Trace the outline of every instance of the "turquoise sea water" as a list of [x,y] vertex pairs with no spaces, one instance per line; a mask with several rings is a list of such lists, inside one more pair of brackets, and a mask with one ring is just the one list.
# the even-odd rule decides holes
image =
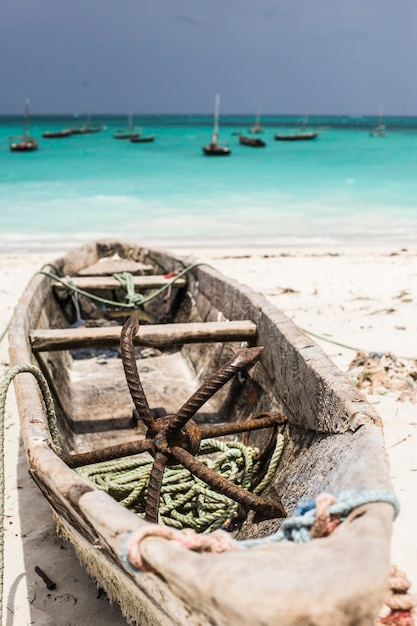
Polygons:
[[107,126],[101,133],[89,135],[76,135],[63,139],[42,139],[42,132],[83,124],[85,120],[53,117],[32,117],[30,131],[39,141],[39,150],[32,153],[11,153],[8,147],[8,136],[22,133],[23,118],[0,117],[0,250],[26,250],[44,248],[57,242],[70,243],[98,236],[116,236],[142,242],[169,244],[273,245],[277,244],[402,242],[406,246],[417,242],[417,118],[386,118],[387,137],[371,137],[369,131],[377,123],[375,118],[311,117],[309,128],[321,131],[316,141],[280,142],[274,140],[274,132],[297,130],[301,120],[297,118],[264,117],[261,121],[267,147],[255,149],[239,145],[236,132],[245,132],[254,122],[253,117],[222,116],[220,120],[220,143],[230,145],[231,157],[213,158],[203,156],[202,146],[210,141],[212,126],[211,116],[148,116],[140,119],[143,134],[156,134],[155,143],[139,144],[113,139],[113,131],[127,125],[127,117],[101,117],[92,121]]

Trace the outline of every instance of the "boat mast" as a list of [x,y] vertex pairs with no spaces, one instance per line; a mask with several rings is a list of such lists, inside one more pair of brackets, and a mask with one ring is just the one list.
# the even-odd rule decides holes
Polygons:
[[220,98],[220,94],[216,94],[215,101],[214,125],[214,127],[212,137],[212,144],[213,144],[217,145],[218,141],[219,129],[219,116]]
[[304,132],[307,126],[310,113],[310,109],[307,109],[307,110],[305,114],[303,122],[301,128],[301,132]]
[[29,135],[29,112],[30,100],[31,99],[27,98],[25,100],[25,118],[24,125],[25,129],[24,134],[27,138]]
[[128,115],[128,129],[131,131],[133,128],[133,113],[131,109],[130,108]]
[[381,127],[383,126],[383,108],[381,105],[379,108],[379,115],[378,122],[378,126]]

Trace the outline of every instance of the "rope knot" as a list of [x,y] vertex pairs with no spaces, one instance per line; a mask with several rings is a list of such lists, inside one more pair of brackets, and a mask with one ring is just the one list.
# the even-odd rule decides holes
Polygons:
[[283,539],[299,543],[305,543],[315,538],[328,536],[339,524],[345,520],[354,509],[364,505],[379,502],[386,502],[392,505],[397,516],[398,512],[398,503],[394,494],[390,492],[376,490],[360,491],[353,490],[340,493],[337,497],[327,493],[321,493],[314,499],[306,502],[296,507],[294,515],[283,522],[281,530],[283,534]]
[[332,516],[328,507],[337,503],[336,499],[332,494],[322,493],[317,496],[316,501],[316,519],[310,530],[310,539],[314,538],[325,537],[331,534],[333,531],[341,522],[340,518]]
[[137,307],[144,303],[145,299],[143,295],[135,292],[135,287],[132,274],[128,272],[124,272],[120,273],[116,273],[112,276],[120,283],[121,287],[125,289],[126,292],[125,299],[128,305]]
[[198,553],[208,553],[215,554],[239,549],[239,546],[227,532],[221,530],[217,530],[208,535],[198,534],[193,530],[188,528],[180,531],[169,527],[156,524],[149,524],[140,527],[126,536],[121,553],[121,557],[122,561],[126,567],[139,571],[151,573],[155,573],[155,570],[144,560],[141,548],[141,544],[144,539],[150,537],[157,538],[157,537],[177,542],[183,547]]

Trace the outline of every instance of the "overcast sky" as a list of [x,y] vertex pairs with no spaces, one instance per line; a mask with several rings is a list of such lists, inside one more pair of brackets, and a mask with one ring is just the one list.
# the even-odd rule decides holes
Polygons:
[[417,115],[417,0],[0,0],[0,77],[1,83],[0,114],[23,112],[24,98],[30,96],[32,113],[65,113],[85,115],[90,107],[94,113],[124,113],[133,108],[134,113],[210,113],[213,109],[215,92],[221,93],[221,113],[255,114],[258,105],[263,114],[303,114],[308,107],[312,114],[376,114],[381,104],[386,115]]

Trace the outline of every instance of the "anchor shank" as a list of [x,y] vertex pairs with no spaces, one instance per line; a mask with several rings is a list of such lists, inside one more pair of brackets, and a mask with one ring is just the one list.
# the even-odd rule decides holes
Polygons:
[[64,455],[60,458],[71,468],[73,468],[112,460],[145,452],[149,452],[153,449],[153,445],[152,441],[148,439],[133,441],[111,446],[98,450],[89,451],[81,453]]
[[139,329],[139,321],[131,315],[125,323],[121,331],[120,346],[123,365],[127,382],[132,399],[140,417],[148,428],[154,424],[154,419],[152,415],[140,380],[135,357],[133,340]]
[[167,463],[167,458],[162,452],[157,452],[155,457],[150,476],[147,492],[145,515],[145,520],[148,522],[157,524],[158,522],[160,497],[164,470]]
[[215,392],[244,368],[254,364],[263,351],[263,347],[254,347],[240,350],[207,381],[201,385],[199,389],[192,395],[172,418],[168,427],[167,436],[173,435],[184,427],[187,422],[196,412],[206,402],[213,396]]
[[207,425],[200,425],[200,430],[201,438],[204,439],[213,438],[233,434],[255,430],[268,428],[280,425],[285,421],[285,417],[278,415],[274,416],[271,414],[270,416],[261,418],[254,417],[254,419],[241,422]]
[[264,499],[243,489],[243,488],[232,483],[206,466],[200,461],[187,452],[185,449],[173,445],[170,451],[174,458],[193,474],[212,488],[237,502],[247,509],[255,510],[257,512],[262,513],[264,519],[282,517],[286,517],[286,513],[281,503],[270,500]]

